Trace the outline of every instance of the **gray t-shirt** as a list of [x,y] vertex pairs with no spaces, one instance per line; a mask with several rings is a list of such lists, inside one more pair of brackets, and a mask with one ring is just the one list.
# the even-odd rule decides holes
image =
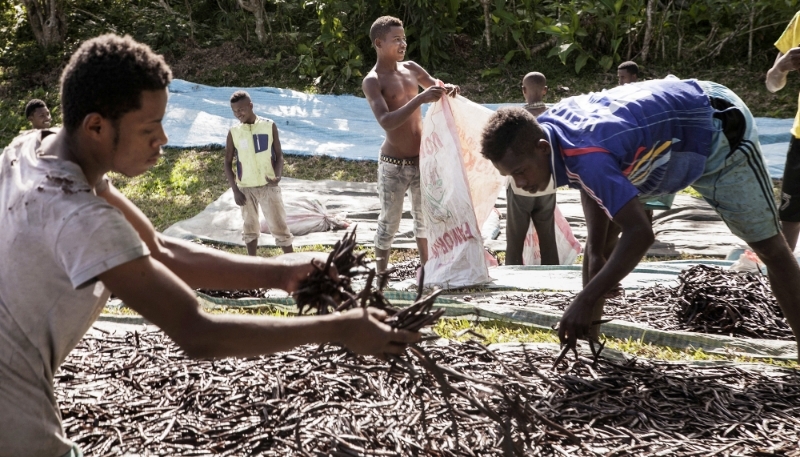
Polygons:
[[58,457],[69,451],[71,444],[62,429],[60,412],[53,391],[54,373],[99,315],[109,295],[96,276],[112,268],[149,254],[147,248],[121,212],[94,194],[79,165],[50,156],[40,156],[41,139],[49,133],[45,130],[14,140],[0,158],[0,456]]

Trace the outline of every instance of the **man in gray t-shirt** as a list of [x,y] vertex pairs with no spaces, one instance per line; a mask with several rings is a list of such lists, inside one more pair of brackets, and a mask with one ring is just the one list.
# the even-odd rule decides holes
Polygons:
[[232,255],[157,234],[149,220],[104,177],[109,170],[129,176],[141,175],[157,162],[167,138],[162,127],[171,72],[161,57],[129,37],[107,35],[85,42],[72,57],[61,77],[61,96],[64,128],[58,131],[44,130],[15,139],[0,157],[0,208],[3,228],[0,232],[0,444],[0,456],[57,457],[81,454],[62,430],[60,413],[53,391],[54,373],[96,319],[111,292],[150,321],[162,328],[190,357],[254,356],[288,349],[304,343],[339,342],[358,353],[378,355],[401,352],[406,343],[419,341],[419,334],[391,329],[382,322],[386,314],[373,310],[358,309],[343,314],[292,319],[211,315],[201,311],[192,288],[225,289],[279,288],[292,292],[314,268],[308,256],[290,255],[269,259]]

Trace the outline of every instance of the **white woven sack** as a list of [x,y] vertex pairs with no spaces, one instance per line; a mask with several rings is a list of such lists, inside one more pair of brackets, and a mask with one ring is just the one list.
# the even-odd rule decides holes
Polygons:
[[445,97],[430,106],[423,121],[422,141],[420,155],[422,205],[427,231],[429,256],[425,269],[425,284],[449,288],[469,286],[490,281],[487,268],[480,228],[490,215],[503,180],[492,164],[480,155],[480,141],[482,129],[493,112],[462,97]]

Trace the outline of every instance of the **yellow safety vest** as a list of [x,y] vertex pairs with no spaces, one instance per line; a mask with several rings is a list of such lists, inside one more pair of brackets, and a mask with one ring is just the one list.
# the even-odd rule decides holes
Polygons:
[[273,166],[273,121],[258,117],[254,124],[241,124],[230,129],[236,155],[235,172],[237,183],[240,187],[259,187],[267,184],[267,177],[275,180],[275,174]]

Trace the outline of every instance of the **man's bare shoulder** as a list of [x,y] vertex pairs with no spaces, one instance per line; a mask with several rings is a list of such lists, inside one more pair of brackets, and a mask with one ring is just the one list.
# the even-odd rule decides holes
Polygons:
[[375,67],[372,67],[369,71],[364,77],[362,81],[362,85],[367,83],[369,81],[378,81],[379,77]]
[[407,70],[416,74],[423,73],[427,73],[422,66],[415,62],[408,60],[410,61],[405,61],[400,64]]
[[380,88],[380,79],[374,67],[365,75],[362,81],[362,90],[366,92],[368,89],[378,87],[376,88]]

